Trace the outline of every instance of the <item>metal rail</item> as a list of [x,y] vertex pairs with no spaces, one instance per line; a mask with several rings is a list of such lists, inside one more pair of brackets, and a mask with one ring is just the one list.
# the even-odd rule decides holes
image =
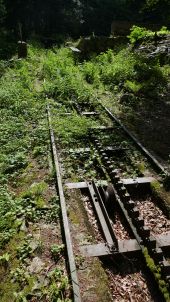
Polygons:
[[132,140],[142,152],[150,161],[159,171],[160,172],[165,174],[165,175],[169,176],[169,173],[165,167],[149,152],[138,140],[123,124],[108,108],[101,104],[101,105],[105,110],[111,119],[113,120],[122,128],[129,138],[133,139]]
[[[167,262],[162,249],[160,245],[154,237],[150,235],[150,230],[146,225],[145,227],[144,219],[141,218],[138,210],[135,206],[135,202],[131,199],[129,194],[124,186],[123,182],[120,178],[117,170],[112,170],[111,163],[105,153],[102,146],[99,141],[95,140],[96,145],[101,155],[107,171],[110,177],[111,181],[113,185],[113,191],[117,202],[126,221],[134,235],[142,251],[144,251],[144,248],[147,247],[150,254],[156,262],[156,263],[160,265],[162,274],[167,280],[168,284],[170,284],[170,264]],[[169,235],[168,238],[169,240]]]
[[[156,263],[160,265],[162,269],[162,275],[169,280],[170,272],[170,266],[166,261],[163,253],[161,244],[157,240],[157,239],[151,236],[149,228],[145,226],[144,221],[139,215],[139,212],[129,194],[128,194],[124,185],[127,185],[119,177],[112,168],[113,167],[105,150],[96,139],[96,144],[100,151],[113,186],[114,196],[117,203],[125,219],[135,238],[133,244],[130,241],[129,249],[135,251],[139,250],[144,251],[146,245],[148,248],[149,254],[155,259]],[[121,244],[117,241],[112,231],[112,227],[110,224],[109,217],[97,186],[94,182],[84,183],[75,185],[71,184],[71,187],[81,188],[87,187],[89,191],[96,214],[97,214],[100,225],[107,244],[97,244],[96,246],[84,247],[86,253],[89,249],[89,254],[96,254],[100,255],[104,252],[106,255],[112,253],[121,253]],[[110,110],[101,104],[109,116],[111,120],[114,120],[121,128],[124,132],[135,144],[142,153],[143,153],[159,172],[163,173],[167,176],[169,176],[169,172],[137,139],[121,122],[118,118],[113,115]],[[57,156],[57,152],[54,139],[54,135],[51,124],[51,119],[49,107],[48,108],[48,114],[50,133],[56,171],[58,182],[59,194],[61,193],[60,202],[64,203],[64,207],[63,222],[66,218],[67,223],[65,223],[64,230],[66,232],[65,236],[71,243],[71,238],[66,210],[64,195],[62,187],[62,182],[60,172],[59,164]],[[77,293],[80,295],[76,270],[72,246],[67,246],[68,256],[69,259],[69,249],[71,248],[72,255],[69,260],[72,283],[73,285],[74,301],[78,302]],[[117,151],[117,148],[108,148],[110,152]],[[77,112],[82,116],[81,108],[76,108]],[[87,116],[94,115],[94,112],[88,112]],[[78,149],[77,152],[81,153],[82,149]],[[142,178],[142,183],[147,181]],[[126,252],[123,247],[122,251]],[[76,279],[76,287],[74,281]],[[102,131],[103,127],[101,127]]]
[[111,226],[110,222],[109,217],[106,210],[99,192],[97,187],[94,181],[88,183],[87,184],[93,205],[95,209],[96,213],[98,217],[98,220],[100,223],[101,228],[104,236],[106,240],[108,246],[111,251],[116,250],[118,245],[117,240],[113,232],[112,226]]
[[73,294],[74,300],[76,302],[81,302],[81,297],[80,292],[79,283],[77,275],[77,271],[73,252],[72,242],[69,223],[67,215],[66,203],[65,200],[63,188],[61,175],[60,173],[60,169],[55,140],[53,129],[52,127],[51,116],[49,105],[47,105],[47,109],[48,121],[50,133],[51,144],[53,156],[56,175],[57,179],[57,183],[59,195],[61,210],[64,229],[64,233],[65,237],[67,252],[68,257],[70,274],[72,285]]

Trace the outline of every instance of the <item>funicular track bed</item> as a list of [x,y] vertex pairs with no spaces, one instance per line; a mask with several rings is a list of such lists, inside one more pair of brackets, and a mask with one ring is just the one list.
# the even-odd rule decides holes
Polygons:
[[[48,109],[50,113],[50,126],[53,133],[53,146],[55,146],[58,158],[58,168],[60,174],[67,211],[67,216],[73,255],[77,272],[77,279],[80,296],[76,297],[73,286],[74,300],[79,301],[168,301],[170,274],[169,252],[170,246],[170,222],[167,214],[154,197],[152,184],[161,182],[161,177],[157,172],[166,172],[165,168],[142,146],[137,142],[123,129],[121,124],[117,123],[100,104],[69,104],[69,108],[53,103]],[[72,285],[74,281],[71,274]]]

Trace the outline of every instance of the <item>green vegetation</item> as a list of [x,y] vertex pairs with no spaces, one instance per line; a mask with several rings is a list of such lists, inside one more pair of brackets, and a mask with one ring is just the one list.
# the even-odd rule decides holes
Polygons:
[[168,286],[161,278],[161,268],[155,265],[155,264],[152,258],[149,256],[147,248],[145,248],[143,252],[144,256],[146,260],[147,265],[151,271],[154,275],[155,278],[159,285],[159,289],[160,289],[164,297],[165,301],[169,302],[170,300],[170,296],[168,288]]
[[[51,300],[48,301],[54,301],[53,296],[56,295],[57,299],[64,299],[69,286],[64,272],[60,272],[62,287],[59,286],[59,279],[52,278],[51,275],[46,277],[45,283],[41,283],[38,276],[32,275],[28,270],[28,266],[34,258],[42,254],[43,248],[40,240],[36,240],[36,245],[34,238],[27,236],[32,230],[33,226],[39,223],[49,224],[58,222],[60,210],[58,198],[49,193],[51,181],[51,177],[48,173],[48,161],[47,157],[49,145],[48,144],[49,135],[46,112],[46,101],[44,97],[42,78],[42,71],[45,54],[45,52],[37,47],[30,47],[28,60],[19,61],[15,58],[10,62],[1,61],[0,88],[0,129],[1,133],[0,142],[1,146],[0,155],[0,245],[1,249],[0,262],[0,276],[2,281],[0,288],[2,302],[12,301],[28,301],[33,297],[38,300],[40,296],[46,297],[50,294]],[[54,283],[54,279],[58,282],[57,289],[52,288]]]
[[128,36],[131,43],[133,44],[137,42],[137,41],[148,40],[149,38],[153,38],[154,36],[154,32],[150,31],[152,30],[148,30],[145,28],[140,27],[136,26],[133,26],[131,29],[131,34]]
[[129,36],[128,36],[131,43],[134,44],[137,42],[143,42],[145,41],[154,40],[156,33],[157,37],[159,37],[161,36],[170,34],[170,31],[166,28],[168,27],[163,26],[160,30],[156,31],[155,32],[147,29],[143,27],[135,26],[135,25],[131,28],[131,32]]
[[[10,61],[0,60],[0,129],[1,133],[0,140],[1,147],[0,152],[0,245],[1,249],[0,262],[0,276],[5,279],[0,288],[0,292],[2,296],[2,302],[14,301],[14,292],[17,301],[28,301],[33,297],[49,297],[50,301],[69,301],[69,283],[63,268],[56,269],[48,274],[46,282],[41,282],[27,270],[27,266],[37,255],[31,244],[32,239],[26,238],[28,234],[35,231],[34,226],[40,222],[45,224],[50,223],[57,223],[60,212],[58,198],[49,194],[52,180],[52,173],[48,171],[49,135],[46,112],[46,106],[49,102],[52,114],[52,124],[54,128],[57,143],[59,148],[67,147],[71,148],[76,147],[83,148],[87,147],[87,143],[91,128],[100,126],[100,122],[94,117],[80,116],[77,112],[80,105],[90,111],[98,110],[100,101],[105,104],[112,99],[116,107],[124,105],[133,108],[143,106],[145,98],[152,106],[154,98],[158,98],[167,91],[170,69],[168,64],[160,64],[159,58],[151,59],[133,52],[129,46],[118,50],[109,50],[105,53],[93,57],[87,61],[82,61],[67,48],[54,48],[48,51],[35,44],[29,47],[29,57],[25,60],[19,60],[15,57]],[[99,161],[95,153],[93,152],[81,160],[75,153],[71,155],[76,158],[80,179],[85,172],[88,178],[96,177],[91,168],[95,161]],[[51,261],[59,263],[65,247],[61,244],[56,245],[50,243]],[[130,39],[134,43],[148,34],[142,29],[135,27],[132,32]],[[67,177],[73,174],[68,161]],[[139,165],[137,173],[145,169],[145,163]],[[161,29],[162,34],[167,34],[167,29]],[[127,98],[120,98],[126,94]],[[137,159],[132,157],[132,162]],[[10,290],[11,280],[13,285]],[[69,114],[64,117],[63,113]],[[40,246],[39,251],[44,249]]]
[[47,46],[54,41],[62,44],[64,37],[68,36],[77,37],[81,35],[88,35],[92,33],[103,35],[109,35],[112,21],[118,20],[123,20],[134,23],[143,22],[147,21],[149,24],[156,23],[168,25],[169,23],[170,7],[169,0],[142,0],[138,1],[130,0],[98,0],[94,1],[86,0],[78,0],[80,1],[68,0],[64,2],[64,3],[58,0],[40,1],[36,1],[36,3],[32,0],[27,1],[27,5],[20,1],[16,0],[11,1],[7,0],[0,0],[0,23],[4,25],[5,30],[13,30],[13,34],[19,39],[29,37],[36,34]]
[[64,244],[59,245],[55,244],[51,246],[51,254],[54,260],[57,262],[60,257],[63,253],[65,248]]

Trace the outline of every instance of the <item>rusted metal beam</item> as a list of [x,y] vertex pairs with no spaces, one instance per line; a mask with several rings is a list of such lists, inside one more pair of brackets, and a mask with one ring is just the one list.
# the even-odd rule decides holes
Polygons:
[[94,127],[91,127],[90,130],[94,131],[98,130],[96,131],[110,131],[114,129],[113,127],[105,126],[98,126]]
[[57,178],[57,183],[59,195],[60,204],[61,208],[62,218],[64,229],[65,240],[66,242],[67,254],[69,262],[69,266],[72,285],[74,300],[76,302],[81,302],[81,297],[80,292],[79,283],[77,275],[77,271],[74,256],[71,236],[69,223],[67,215],[66,203],[65,200],[63,188],[61,175],[60,172],[60,167],[57,152],[55,141],[54,133],[52,128],[52,124],[50,110],[48,104],[47,108],[48,120],[50,132],[51,144],[54,162],[55,169]]
[[88,188],[88,186],[86,182],[80,182],[76,183],[66,183],[65,186],[69,189],[81,189]]
[[123,124],[116,116],[112,114],[112,113],[108,108],[101,104],[101,105],[105,110],[111,119],[113,120],[121,127],[128,137],[130,137],[132,140],[136,145],[149,160],[159,171],[160,172],[164,173],[168,175],[170,175],[169,174],[164,166],[148,151],[139,141]]
[[69,152],[72,153],[77,153],[80,154],[78,153],[90,152],[91,150],[91,148],[78,148],[74,149],[69,149]]
[[136,178],[132,179],[134,178],[125,179],[121,179],[121,180],[124,186],[125,184],[125,186],[128,185],[126,186],[133,185],[138,185],[149,184],[154,181],[155,181],[155,178],[151,177],[139,177],[141,178]]
[[[97,257],[110,255],[122,253],[120,254],[129,254],[141,251],[141,248],[136,239],[127,239],[125,240],[118,240],[118,250],[116,251],[111,251],[106,243],[101,243],[89,245],[84,245],[79,247],[80,251],[84,256],[91,257]],[[170,231],[169,233],[162,235],[156,235],[155,238],[156,241],[159,246],[160,247],[155,249],[158,254],[160,249],[161,254],[162,258],[163,257],[162,252],[160,248],[169,247],[170,249]],[[166,264],[166,269],[167,267],[167,262]]]
[[114,232],[108,216],[107,212],[103,203],[99,192],[97,187],[94,182],[88,182],[88,187],[92,203],[98,218],[99,223],[104,236],[108,246],[111,250],[113,250],[117,248],[117,240],[114,234]]
[[[84,182],[70,183],[65,183],[65,186],[69,189],[79,189],[88,188],[87,182],[85,180]],[[96,181],[96,185],[102,186],[106,186],[108,185],[108,181],[106,180],[98,180],[100,181]]]
[[96,111],[88,112],[84,111],[80,113],[82,114],[80,115],[87,116],[93,116],[100,115],[100,113],[98,112],[94,112]]
[[128,254],[141,251],[141,249],[136,239],[131,239],[127,240],[118,240],[118,250],[116,251],[111,251],[106,243],[101,243],[90,245],[86,245],[82,246],[79,248],[83,255],[89,257],[97,257],[111,255],[124,254]]
[[168,232],[164,234],[156,235],[155,237],[158,243],[161,248],[169,248],[170,250],[170,232]]

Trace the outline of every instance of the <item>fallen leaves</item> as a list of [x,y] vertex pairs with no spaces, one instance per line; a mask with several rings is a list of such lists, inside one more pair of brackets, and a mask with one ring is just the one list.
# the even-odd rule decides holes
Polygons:
[[119,302],[123,302],[127,301],[134,302],[139,302],[143,301],[148,302],[152,301],[150,293],[147,286],[146,281],[141,272],[137,272],[133,274],[123,275],[123,276],[119,274],[114,274],[112,271],[108,270],[108,273],[111,279],[111,287],[113,295],[114,301]]
[[156,206],[150,198],[148,198],[148,199],[136,202],[136,205],[140,213],[140,215],[143,219],[144,217],[145,225],[148,226],[150,228],[152,235],[161,234],[165,233],[170,231],[170,220],[167,219],[163,213],[161,209],[159,209],[157,205]]

